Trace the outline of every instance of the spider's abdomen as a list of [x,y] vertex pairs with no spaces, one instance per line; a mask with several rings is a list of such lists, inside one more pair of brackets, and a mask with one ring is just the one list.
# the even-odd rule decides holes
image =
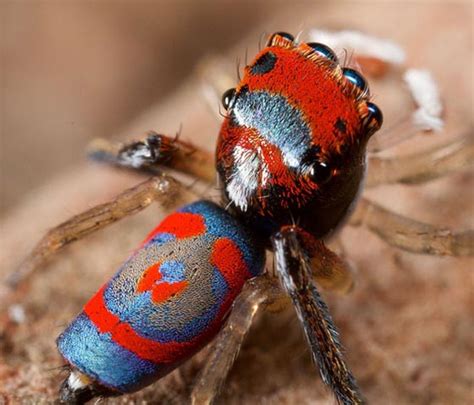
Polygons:
[[140,247],[122,266],[112,279],[101,288],[85,306],[83,311],[59,337],[57,343],[60,352],[69,363],[100,384],[122,392],[134,391],[165,375],[199,350],[215,336],[221,327],[234,300],[241,290],[246,280],[262,272],[264,264],[264,250],[248,231],[224,210],[211,202],[201,201],[185,207],[169,216],[151,233]]

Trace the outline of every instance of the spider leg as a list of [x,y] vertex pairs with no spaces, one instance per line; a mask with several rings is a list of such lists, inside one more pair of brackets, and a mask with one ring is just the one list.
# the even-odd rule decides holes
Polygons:
[[[232,310],[225,326],[218,336],[205,365],[199,375],[191,395],[193,404],[210,404],[218,394],[239,352],[246,335],[258,310],[263,306],[270,306],[270,310],[278,310],[286,301],[282,292],[266,274],[248,281],[234,303]],[[352,273],[348,264],[327,248],[321,242],[316,240],[306,233],[304,241],[308,249],[310,264],[309,272],[311,277],[325,289],[343,293],[348,292],[353,284]]]
[[276,271],[283,287],[290,296],[303,327],[304,332],[311,349],[314,360],[318,364],[323,382],[332,389],[338,402],[342,404],[361,404],[365,402],[360,392],[356,382],[345,361],[342,347],[339,341],[339,335],[329,313],[327,306],[322,299],[311,276],[311,264],[307,253],[303,248],[306,244],[301,237],[299,229],[293,226],[284,228],[271,238],[275,254],[275,261]]
[[352,267],[342,254],[337,254],[325,246],[324,242],[315,238],[299,228],[298,233],[299,240],[308,256],[312,276],[316,284],[321,286],[325,290],[336,292],[341,294],[345,294],[351,291],[354,285],[353,271]]
[[181,140],[177,136],[173,138],[168,136],[159,134],[155,132],[150,132],[145,139],[131,142],[126,144],[110,142],[104,139],[97,139],[91,143],[88,149],[88,155],[92,160],[149,173],[154,173],[159,172],[159,166],[163,165],[176,170],[202,179],[212,183],[215,179],[215,170],[213,162],[214,160],[211,154]]
[[417,221],[395,213],[382,207],[379,205],[366,199],[362,198],[359,202],[355,211],[349,220],[349,224],[353,226],[365,226],[383,239],[387,243],[398,248],[412,252],[435,255],[466,256],[474,255],[474,231],[470,230],[455,232],[447,228],[438,227]]
[[191,394],[191,401],[193,405],[202,404],[211,404],[219,393],[235,360],[238,355],[243,342],[250,328],[255,315],[262,306],[268,303],[281,294],[281,290],[272,281],[266,274],[248,281],[234,303],[230,314],[225,326],[219,334],[214,344],[203,368],[197,378]]
[[[219,393],[236,358],[258,310],[263,306],[270,306],[270,310],[278,310],[285,300],[283,293],[266,274],[248,281],[234,303],[233,307],[225,326],[218,336],[207,359],[206,363],[198,377],[191,394],[192,404],[211,404]],[[312,277],[326,289],[344,293],[348,291],[353,284],[351,272],[345,263],[321,243],[311,244],[311,266],[310,271]]]
[[428,181],[472,166],[474,161],[474,143],[471,136],[465,136],[445,144],[438,145],[431,149],[400,157],[388,158],[373,156],[369,157],[369,169],[366,184],[367,187],[373,187],[382,184],[397,183],[412,184],[416,184]]
[[13,288],[17,288],[21,285],[25,285],[36,269],[41,266],[44,262],[67,245],[127,216],[139,212],[155,201],[165,205],[173,203],[183,189],[179,182],[167,175],[161,174],[139,184],[123,192],[112,200],[94,207],[82,213],[75,216],[50,230],[40,241],[18,269],[7,277],[7,283]]

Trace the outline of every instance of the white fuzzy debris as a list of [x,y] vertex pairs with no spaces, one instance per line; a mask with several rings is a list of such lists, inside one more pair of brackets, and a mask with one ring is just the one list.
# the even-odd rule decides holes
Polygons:
[[400,65],[405,62],[405,53],[401,47],[394,42],[389,40],[375,37],[356,31],[349,30],[332,32],[330,31],[313,29],[309,33],[310,41],[323,43],[331,48],[338,53],[344,50],[353,51],[358,54],[374,57],[391,64]]
[[10,306],[8,310],[8,314],[11,320],[18,324],[24,323],[26,320],[26,316],[25,311],[22,305],[18,304],[15,304]]
[[439,89],[430,72],[426,70],[412,69],[408,69],[405,73],[403,77],[408,86],[412,96],[419,108],[413,113],[412,117],[414,124],[418,126],[423,130],[428,131],[432,130],[439,131],[443,128],[444,122],[441,116],[443,109],[440,97]]
[[150,148],[145,145],[141,145],[134,150],[132,154],[127,154],[129,155],[124,154],[121,158],[122,160],[132,167],[139,168],[143,166],[147,162],[151,159],[151,155]]
[[67,382],[71,390],[74,391],[78,390],[86,386],[87,385],[81,378],[81,374],[75,371],[72,371],[68,378]]

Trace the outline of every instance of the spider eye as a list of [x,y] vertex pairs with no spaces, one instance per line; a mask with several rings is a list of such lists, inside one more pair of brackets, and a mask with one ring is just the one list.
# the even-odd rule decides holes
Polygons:
[[311,166],[309,173],[311,180],[320,185],[328,182],[332,176],[332,170],[327,163],[318,161]]
[[294,41],[294,37],[290,34],[285,32],[277,32],[273,34],[272,34],[267,43],[267,46],[269,46],[273,45],[273,42],[276,36],[279,36],[284,38],[290,42],[292,42]]
[[222,101],[223,107],[227,110],[229,109],[232,103],[235,96],[236,90],[233,88],[231,88],[224,92],[223,96],[222,97]]
[[352,69],[348,68],[344,68],[343,70],[343,74],[352,84],[360,89],[360,90],[365,91],[369,88],[368,87],[366,80],[356,71]]
[[377,121],[376,122],[376,127],[377,129],[381,127],[383,122],[383,115],[381,111],[378,107],[378,106],[368,101],[367,105],[369,113],[367,120],[368,124],[369,123],[373,120]]
[[307,45],[311,47],[314,51],[316,53],[332,61],[337,63],[338,59],[332,49],[325,45],[320,43],[307,43]]

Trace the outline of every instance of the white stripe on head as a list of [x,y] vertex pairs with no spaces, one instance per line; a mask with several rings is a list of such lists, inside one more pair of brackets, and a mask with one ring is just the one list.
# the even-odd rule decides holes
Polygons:
[[301,111],[290,103],[286,97],[278,94],[272,94],[266,91],[261,90],[257,91],[246,91],[239,94],[235,102],[232,112],[236,124],[245,127],[255,129],[259,136],[269,143],[277,147],[281,154],[284,164],[290,168],[299,168],[302,159],[311,146],[312,140],[311,131],[310,127]]
[[256,152],[239,146],[236,146],[233,152],[234,162],[234,171],[226,188],[230,199],[243,211],[247,210],[249,200],[256,191],[258,187],[258,180],[260,165],[260,160]]

